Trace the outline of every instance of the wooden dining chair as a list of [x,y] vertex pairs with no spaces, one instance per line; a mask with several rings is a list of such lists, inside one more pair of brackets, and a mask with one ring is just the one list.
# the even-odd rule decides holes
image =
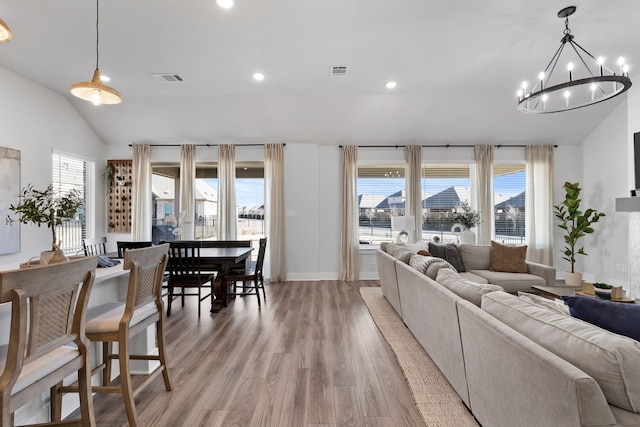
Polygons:
[[[84,332],[86,310],[97,267],[97,257],[82,258],[72,261],[25,269],[0,272],[0,303],[11,302],[11,323],[7,359],[0,364],[0,426],[14,426],[13,413],[24,404],[48,391],[52,397],[57,395],[56,391],[66,377],[77,373],[80,405],[80,419],[62,422],[53,422],[48,425],[62,425],[95,426],[91,386],[90,362],[87,337]],[[52,398],[51,409],[53,420],[60,420],[53,415],[60,412],[61,400]]]
[[[86,324],[86,334],[90,341],[102,342],[103,352],[102,364],[93,370],[102,372],[102,386],[92,386],[93,393],[122,393],[129,426],[134,427],[139,425],[134,399],[138,393],[158,375],[162,373],[166,391],[173,390],[169,374],[165,349],[164,326],[164,310],[161,292],[162,279],[168,260],[168,244],[144,248],[125,250],[123,268],[130,271],[126,301],[105,304],[92,308],[89,312]],[[158,355],[141,355],[131,354],[129,338],[147,329],[151,324],[155,326]],[[160,366],[133,390],[130,365],[131,360],[159,361]],[[120,371],[119,384],[113,385],[111,375],[113,359],[118,359]],[[74,386],[61,388],[62,393],[77,391]],[[118,343],[118,354],[113,353],[113,343]]]
[[[259,308],[261,304],[259,292],[261,288],[265,302],[266,296],[264,286],[263,268],[266,251],[267,241],[267,237],[260,239],[257,259],[254,268],[242,271],[231,271],[224,275],[224,281],[223,286],[227,291],[227,296],[246,295],[251,295],[256,294]],[[238,282],[243,282],[241,286]],[[252,285],[247,285],[248,281]],[[240,287],[241,291],[238,290]]]
[[106,249],[107,237],[100,237],[98,238],[87,238],[83,239],[83,247],[85,255],[86,256],[102,255],[106,254]]
[[130,249],[136,249],[149,247],[153,246],[151,241],[116,241],[117,247],[118,258],[124,258],[124,254],[125,250]]
[[[201,314],[201,302],[210,296],[213,305],[213,285],[215,277],[215,273],[202,271],[200,256],[200,251],[202,243],[199,241],[178,241],[176,242],[170,242],[168,268],[169,273],[168,286],[167,311],[167,316],[170,316],[172,303],[174,296],[180,296],[183,308],[185,303],[185,296],[198,296],[198,318]],[[193,292],[187,292],[186,289],[197,289],[197,293]],[[180,288],[181,292],[177,295],[175,293],[175,288]],[[205,289],[207,293],[203,297],[201,289]]]

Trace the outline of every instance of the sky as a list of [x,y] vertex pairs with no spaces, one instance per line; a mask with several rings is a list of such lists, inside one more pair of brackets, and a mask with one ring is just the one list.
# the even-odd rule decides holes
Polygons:
[[[236,179],[236,205],[239,207],[250,206],[248,207],[259,206],[264,204],[264,178],[243,178],[241,179]],[[216,177],[215,179],[205,179],[214,189],[218,189],[218,181]]]

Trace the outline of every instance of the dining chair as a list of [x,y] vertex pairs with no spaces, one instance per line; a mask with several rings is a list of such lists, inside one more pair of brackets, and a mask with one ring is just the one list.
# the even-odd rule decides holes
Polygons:
[[124,254],[125,250],[130,249],[136,249],[149,247],[153,246],[151,241],[116,241],[118,258],[124,258]]
[[[213,305],[213,285],[215,277],[215,273],[202,271],[200,256],[200,251],[202,243],[199,241],[176,241],[170,243],[168,269],[169,273],[168,286],[167,311],[167,316],[170,316],[171,312],[172,301],[175,296],[180,296],[182,305],[184,308],[185,300],[185,296],[198,296],[198,318],[201,314],[201,302],[209,296]],[[184,290],[190,288],[197,288],[197,293],[193,292],[189,293]],[[177,295],[173,292],[175,288],[181,288],[181,293]],[[203,296],[202,291],[203,288],[210,292]]]
[[[76,425],[86,427],[95,426],[91,384],[90,361],[87,337],[84,332],[87,306],[97,267],[97,257],[83,257],[72,261],[24,269],[0,272],[0,303],[11,303],[11,322],[6,360],[0,363],[0,426],[14,426],[13,413],[23,405],[47,392],[52,396],[51,407],[51,420],[57,420],[47,425]],[[77,373],[80,405],[80,419],[61,422],[53,414],[61,412],[61,400],[54,397],[64,378]]]
[[[143,248],[126,250],[124,254],[123,268],[130,270],[126,301],[102,304],[89,310],[85,330],[89,340],[102,343],[102,362],[93,372],[102,371],[102,385],[91,387],[94,393],[122,393],[128,421],[131,427],[139,426],[134,397],[158,375],[162,374],[166,391],[172,391],[172,385],[168,370],[164,334],[164,309],[161,294],[161,283],[168,259],[167,253],[169,244]],[[155,324],[158,355],[144,355],[131,354],[129,339]],[[131,360],[159,361],[160,366],[150,374],[134,390],[132,382],[130,364]],[[111,384],[112,359],[118,359],[120,372],[119,384]],[[71,392],[76,391],[75,387],[62,387],[61,392]],[[118,353],[113,354],[113,343],[118,343]]]
[[[251,295],[256,294],[259,308],[261,306],[261,302],[259,293],[259,289],[262,289],[263,296],[266,303],[266,296],[264,286],[263,268],[267,242],[267,237],[260,239],[257,259],[255,265],[252,269],[241,271],[231,271],[224,275],[224,279],[223,288],[227,290],[227,296],[246,295]],[[240,281],[242,281],[242,291],[238,291]],[[251,282],[253,286],[247,286],[246,282]]]
[[100,237],[98,238],[87,238],[83,239],[83,247],[85,255],[86,256],[102,255],[106,254],[106,249],[107,237]]

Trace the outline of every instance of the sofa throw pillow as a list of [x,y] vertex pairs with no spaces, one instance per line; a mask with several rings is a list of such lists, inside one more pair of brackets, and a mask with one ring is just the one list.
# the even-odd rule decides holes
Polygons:
[[427,242],[421,241],[420,242],[412,243],[405,243],[404,246],[413,253],[417,253],[422,250],[428,250],[428,246]]
[[491,261],[490,270],[500,272],[527,273],[528,271],[525,260],[526,256],[527,246],[511,246],[503,245],[495,241],[491,241]]
[[453,266],[446,261],[440,258],[431,256],[424,256],[415,254],[410,257],[409,265],[421,273],[426,275],[433,280],[435,280],[437,273],[440,268],[449,268],[454,270]]
[[502,287],[496,285],[475,283],[465,279],[453,270],[444,268],[442,268],[438,271],[435,281],[462,298],[480,307],[483,294],[498,291],[505,291]]
[[420,250],[416,253],[419,255],[426,256],[434,256],[431,253],[426,250]]
[[640,330],[637,325],[640,325],[640,305],[599,300],[583,296],[566,296],[562,298],[569,309],[570,314],[574,317],[595,325],[606,330],[635,339],[636,341],[640,341]]
[[491,245],[482,245],[460,244],[457,246],[462,258],[466,270],[489,270],[491,263]]
[[534,294],[520,291],[518,294],[518,298],[523,301],[530,303],[539,307],[547,309],[561,315],[568,316],[570,315],[569,308],[565,305],[563,301],[559,299],[550,299]]
[[466,272],[465,266],[463,262],[462,257],[456,245],[452,243],[435,243],[429,242],[429,251],[432,255],[443,259],[450,263],[458,272]]

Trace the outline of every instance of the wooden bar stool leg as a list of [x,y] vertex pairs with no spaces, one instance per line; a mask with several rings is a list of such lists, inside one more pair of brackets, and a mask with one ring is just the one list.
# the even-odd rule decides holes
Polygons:
[[112,352],[113,347],[111,342],[102,342],[103,352],[103,362],[105,365],[102,371],[102,382],[103,386],[109,386],[111,383],[111,374],[112,368],[111,364],[112,362],[111,358]]
[[168,369],[167,360],[165,349],[164,336],[163,320],[162,315],[156,325],[157,337],[158,353],[162,371],[165,387],[167,391],[171,391],[173,389]]
[[138,423],[133,394],[133,390],[130,373],[129,348],[129,334],[120,334],[126,336],[121,336],[118,341],[119,346],[118,355],[120,370],[120,384],[128,420],[131,427],[137,427]]

